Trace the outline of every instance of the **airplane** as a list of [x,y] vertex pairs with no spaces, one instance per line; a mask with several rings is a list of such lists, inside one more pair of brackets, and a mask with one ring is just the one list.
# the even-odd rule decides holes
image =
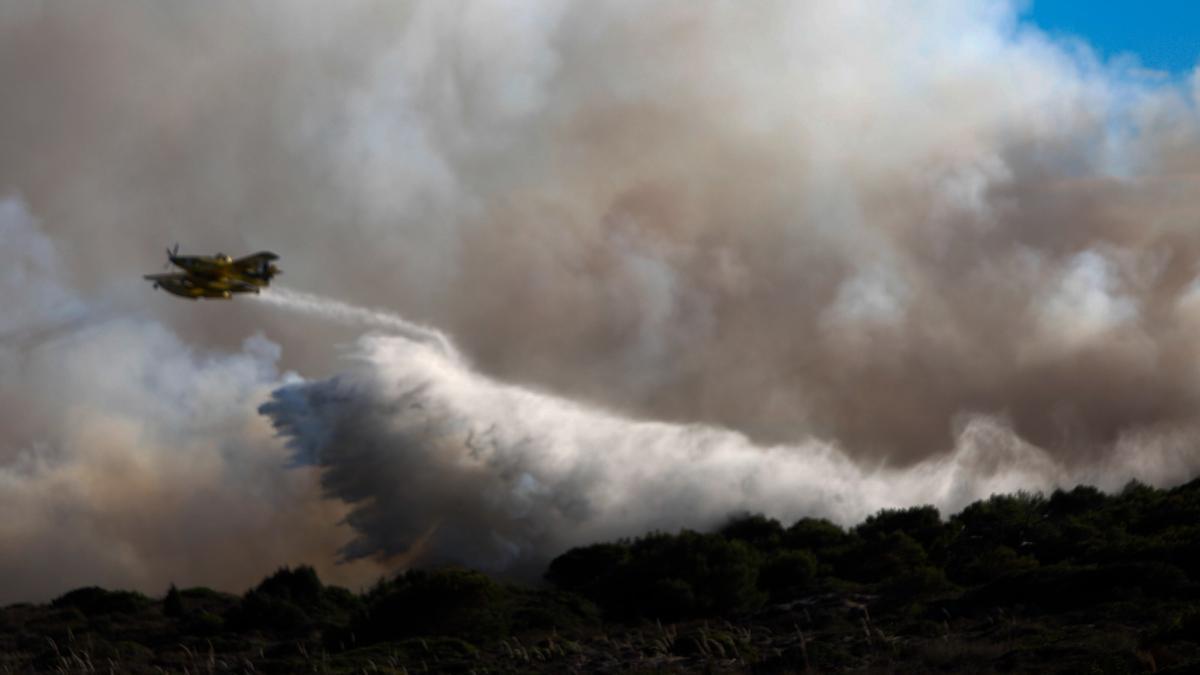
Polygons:
[[144,279],[155,282],[153,288],[162,289],[174,295],[191,299],[231,299],[235,293],[259,293],[262,288],[269,286],[271,278],[283,272],[272,262],[280,258],[275,253],[264,251],[236,259],[219,252],[214,256],[179,256],[177,243],[173,249],[167,249],[168,265],[174,264],[185,272],[144,275]]

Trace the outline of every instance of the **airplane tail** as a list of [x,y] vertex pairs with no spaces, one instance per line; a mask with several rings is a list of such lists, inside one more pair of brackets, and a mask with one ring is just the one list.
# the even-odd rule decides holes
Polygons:
[[251,272],[250,275],[261,279],[269,283],[275,276],[282,274],[282,271],[275,265],[265,260],[260,265],[256,272]]
[[179,243],[177,241],[172,247],[168,247],[166,250],[167,261],[164,264],[163,269],[169,269],[171,264],[172,259],[178,254],[179,247]]

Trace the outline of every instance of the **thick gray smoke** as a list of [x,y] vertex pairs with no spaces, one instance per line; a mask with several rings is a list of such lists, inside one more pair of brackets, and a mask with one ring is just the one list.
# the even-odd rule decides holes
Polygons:
[[[707,522],[732,507],[853,519],[878,506],[928,500],[949,508],[990,490],[1092,481],[1112,488],[1135,476],[1162,485],[1196,476],[1200,339],[1200,77],[1157,76],[1021,26],[1011,2],[789,2],[408,0],[45,3],[0,0],[0,502],[14,513],[0,533],[0,600],[43,595],[87,582],[160,590],[168,581],[244,586],[277,564],[313,562],[346,580],[365,580],[384,567],[371,560],[333,567],[339,545],[351,559],[372,554],[518,564],[580,538]],[[188,303],[152,291],[137,278],[161,265],[162,247],[178,241],[187,253],[277,251],[294,293],[226,303]],[[286,441],[313,467],[287,469]],[[454,336],[441,350],[409,337],[441,335]],[[399,333],[355,343],[363,328]],[[356,344],[349,366],[336,347]]]

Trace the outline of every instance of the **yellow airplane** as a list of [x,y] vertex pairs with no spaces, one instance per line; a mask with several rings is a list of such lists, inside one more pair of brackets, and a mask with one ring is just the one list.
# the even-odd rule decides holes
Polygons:
[[174,248],[167,250],[168,261],[185,271],[178,273],[144,275],[144,279],[153,281],[155,290],[160,288],[175,295],[195,300],[200,298],[217,299],[230,299],[236,293],[259,293],[262,288],[269,286],[271,278],[283,272],[272,262],[279,259],[278,255],[268,251],[259,252],[236,260],[220,252],[214,256],[179,256],[177,243]]

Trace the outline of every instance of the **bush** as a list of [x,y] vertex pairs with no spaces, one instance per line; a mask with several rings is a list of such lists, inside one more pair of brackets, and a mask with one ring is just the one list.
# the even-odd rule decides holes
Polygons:
[[572,549],[551,561],[545,578],[560,589],[579,593],[589,597],[596,597],[607,593],[617,572],[629,559],[629,550],[627,546],[616,544],[597,544],[589,546]]
[[637,616],[655,618],[643,604],[643,598],[670,592],[682,600],[684,584],[691,589],[694,604],[686,616],[745,611],[760,606],[765,598],[757,588],[758,556],[754,550],[741,541],[730,541],[718,535],[706,535],[684,530],[678,535],[652,535],[635,541],[631,547],[630,558],[620,577],[626,597],[627,612]]
[[533,590],[525,589],[509,589],[514,595],[510,619],[510,630],[518,632],[528,630],[569,630],[597,624],[600,620],[599,611],[595,604],[578,594],[544,589]]
[[643,617],[673,621],[689,617],[697,613],[698,605],[695,591],[689,582],[676,578],[653,578],[642,580],[639,585],[636,614]]
[[1008,546],[995,545],[963,560],[956,560],[949,570],[956,581],[970,585],[987,583],[1004,576],[1038,567],[1038,561],[1030,556],[1021,556]]
[[[338,587],[325,587],[312,567],[301,566],[294,569],[284,567],[262,581],[257,587],[246,593],[228,617],[230,623],[235,627],[293,634],[314,629],[344,628],[349,625],[353,615],[362,609],[361,601],[349,590]],[[184,591],[184,596],[193,591]]]
[[947,532],[945,525],[941,522],[940,515],[934,506],[918,506],[905,509],[885,509],[869,517],[861,524],[855,528],[855,533],[865,540],[878,539],[894,533],[903,533],[921,546],[927,555],[933,556],[943,548]]
[[1176,567],[1161,563],[1129,563],[1098,567],[1050,566],[1007,575],[968,594],[965,599],[969,604],[984,605],[1008,605],[1019,604],[1031,609],[1040,609],[1046,611],[1088,607],[1103,602],[1126,599],[1132,594],[1166,598],[1173,597],[1189,583],[1186,575]]
[[916,567],[893,576],[883,587],[883,592],[886,598],[893,602],[903,603],[920,598],[926,598],[944,593],[954,588],[940,568],[926,565]]
[[766,599],[757,587],[759,554],[745,542],[720,535],[684,531],[677,535],[651,534],[626,544],[606,544],[571,550],[551,563],[547,578],[561,589],[579,592],[602,608],[609,616],[672,619],[754,609]]
[[1074,516],[1096,511],[1106,504],[1108,498],[1099,490],[1095,487],[1081,485],[1068,492],[1061,490],[1055,490],[1048,501],[1047,508],[1049,514],[1056,517]]
[[295,603],[257,590],[252,590],[247,593],[239,604],[230,614],[229,621],[236,628],[244,630],[263,630],[273,632],[293,634],[304,631],[312,626],[314,622],[305,610]]
[[771,551],[779,547],[784,537],[785,531],[781,524],[776,519],[769,519],[760,514],[746,514],[732,519],[719,530],[719,534],[728,539],[741,541],[763,552]]
[[910,536],[902,532],[894,531],[888,534],[861,541],[844,559],[838,570],[844,577],[852,580],[871,583],[887,580],[928,564],[928,559],[924,549]]
[[201,636],[212,636],[220,634],[225,629],[225,621],[219,616],[207,611],[199,611],[186,616],[183,622],[182,629],[185,633]]
[[392,580],[381,582],[367,594],[365,613],[354,622],[354,631],[369,642],[419,636],[452,635],[470,639],[486,639],[500,636],[506,631],[508,620],[503,605],[506,599],[504,589],[483,573],[457,568],[432,571],[412,570]]
[[182,617],[185,613],[185,607],[180,593],[174,584],[171,584],[167,593],[164,599],[163,610],[164,614],[169,617],[176,618]]
[[114,613],[135,613],[153,604],[148,598],[140,593],[127,591],[109,591],[93,586],[77,589],[69,592],[52,601],[51,606],[58,609],[71,608],[76,608],[86,615],[91,616]]
[[789,550],[778,553],[767,560],[760,569],[758,583],[759,588],[767,593],[774,602],[791,599],[810,589],[814,586],[817,574],[817,559],[811,552],[799,550]]
[[323,586],[315,570],[309,566],[299,566],[293,570],[287,567],[281,568],[261,582],[255,591],[261,595],[280,600],[286,600],[302,607],[312,607],[318,604],[322,595]]
[[783,541],[786,548],[808,550],[814,553],[820,559],[832,557],[848,548],[853,542],[853,538],[840,527],[825,519],[804,518],[795,523],[785,531]]

